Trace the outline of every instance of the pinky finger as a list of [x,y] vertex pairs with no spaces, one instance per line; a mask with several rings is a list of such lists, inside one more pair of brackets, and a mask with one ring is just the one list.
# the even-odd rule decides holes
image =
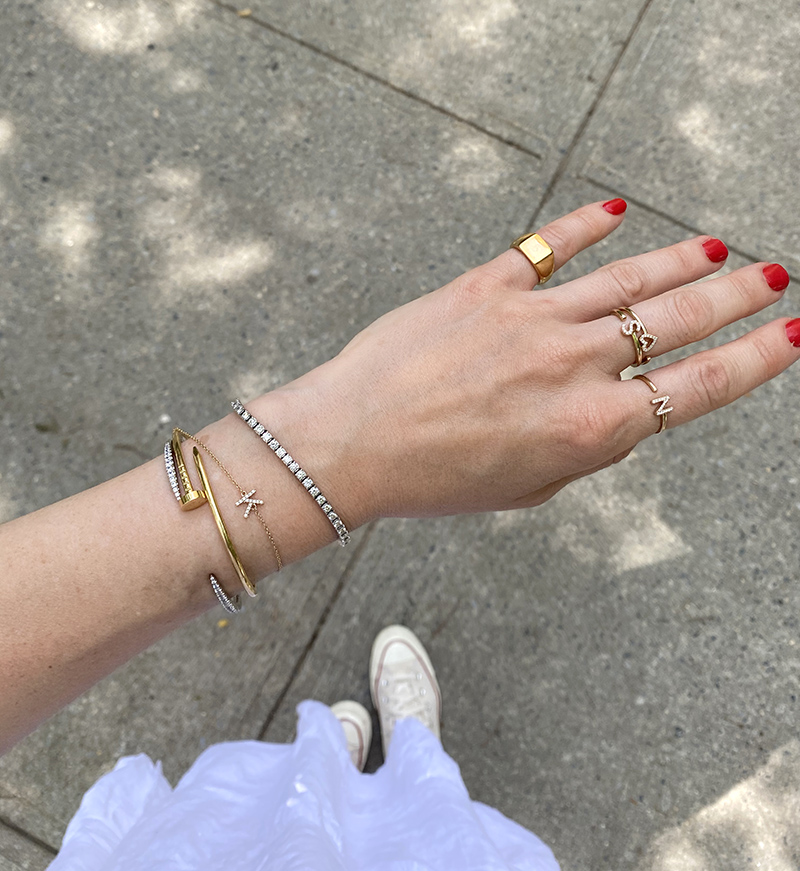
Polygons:
[[560,479],[518,499],[511,508],[527,508],[536,507],[547,501],[569,484],[581,478],[586,477],[603,470],[626,459],[636,446],[632,446],[596,466]]

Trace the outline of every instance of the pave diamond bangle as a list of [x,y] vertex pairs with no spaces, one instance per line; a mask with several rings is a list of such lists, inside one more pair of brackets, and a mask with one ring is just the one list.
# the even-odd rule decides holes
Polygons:
[[272,433],[252,415],[247,410],[237,398],[230,403],[237,415],[242,418],[259,438],[271,449],[315,501],[333,527],[339,539],[341,546],[345,546],[350,542],[351,538],[345,524],[322,493],[320,489],[302,468],[298,462],[291,456]]
[[213,590],[221,606],[228,612],[234,614],[239,614],[242,610],[241,598],[239,594],[229,597],[225,592],[214,575],[210,573],[209,578]]

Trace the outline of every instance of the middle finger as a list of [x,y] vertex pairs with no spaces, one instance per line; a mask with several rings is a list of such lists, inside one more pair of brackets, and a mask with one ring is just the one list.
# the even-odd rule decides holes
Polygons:
[[[561,309],[569,311],[567,316],[579,322],[585,322],[601,317],[617,307],[631,306],[712,274],[721,268],[728,256],[728,250],[720,240],[705,235],[615,262],[548,292],[559,296]],[[540,290],[539,295],[549,293]]]

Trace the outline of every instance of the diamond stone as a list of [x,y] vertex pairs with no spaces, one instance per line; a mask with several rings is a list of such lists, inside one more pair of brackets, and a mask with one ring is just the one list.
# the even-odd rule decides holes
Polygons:
[[244,409],[241,413],[242,420],[249,421],[250,417],[249,413],[245,410]]
[[318,494],[319,496],[320,491],[318,487],[312,485],[309,490],[311,496],[315,498]]
[[283,458],[282,456],[282,462],[288,467],[290,466],[293,461],[293,459],[291,455],[287,453]]
[[320,493],[316,498],[316,501],[321,507],[326,504],[326,500],[324,496]]
[[277,458],[281,459],[285,456],[287,452],[286,452],[285,448],[281,447],[280,447],[275,451]]
[[310,490],[313,486],[314,482],[312,481],[314,480],[309,477],[305,477],[307,478],[303,481],[303,485],[305,489]]
[[273,439],[272,434],[267,431],[265,431],[261,436],[262,441],[264,441],[267,445]]
[[248,420],[248,424],[253,430],[258,424],[258,420],[251,416],[249,422]]
[[331,511],[328,515],[328,519],[333,523],[334,523],[338,520],[338,516],[335,512]]
[[269,446],[273,451],[277,451],[278,448],[280,448],[280,444],[277,439],[272,438],[269,442]]
[[257,435],[262,436],[265,431],[265,427],[261,424],[260,423],[255,427],[255,431]]
[[294,474],[297,473],[300,468],[300,464],[293,460],[289,466],[290,471]]
[[298,469],[295,473],[296,478],[302,483],[307,477],[307,473],[303,470],[298,468]]
[[329,514],[332,509],[332,507],[329,503],[325,502],[326,503],[322,505],[322,510],[326,515],[330,515]]

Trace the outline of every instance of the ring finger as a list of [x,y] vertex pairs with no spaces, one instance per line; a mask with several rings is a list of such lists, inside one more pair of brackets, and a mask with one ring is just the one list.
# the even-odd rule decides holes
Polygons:
[[608,450],[619,451],[660,430],[663,410],[670,408],[666,426],[672,428],[727,405],[780,373],[800,358],[800,339],[797,335],[800,319],[790,321],[784,318],[756,329],[742,337],[719,347],[694,354],[684,359],[648,373],[648,378],[657,389],[654,393],[647,383],[637,379],[620,383],[616,388],[622,404],[616,409],[625,421],[615,434],[618,446],[609,444]]
[[638,344],[645,356],[655,357],[696,342],[711,335],[724,326],[755,313],[780,299],[789,282],[788,275],[781,265],[761,263],[742,268],[725,276],[687,287],[682,287],[638,304],[633,312],[638,320],[638,324],[626,313],[623,321],[612,313],[589,324],[592,335],[587,341],[594,350],[595,359],[602,368],[611,368],[616,374],[636,362]]

